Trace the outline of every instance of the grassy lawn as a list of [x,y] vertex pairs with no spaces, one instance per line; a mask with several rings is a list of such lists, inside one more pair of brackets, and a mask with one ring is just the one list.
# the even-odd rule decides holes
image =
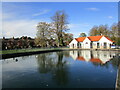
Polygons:
[[28,52],[40,51],[51,50],[59,50],[64,48],[36,48],[34,49],[22,49],[10,50],[6,50],[0,51],[0,54],[10,54],[15,53]]
[[60,50],[64,49],[62,50],[69,49],[71,48],[63,47],[65,48],[38,48],[26,49],[22,49],[10,50],[6,50],[0,51],[0,54],[9,54],[16,53],[29,52],[41,51],[50,50]]

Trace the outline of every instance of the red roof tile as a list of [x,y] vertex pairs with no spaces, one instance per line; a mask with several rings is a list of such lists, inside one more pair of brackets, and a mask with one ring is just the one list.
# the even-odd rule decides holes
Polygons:
[[80,37],[75,39],[78,41],[79,42],[83,42],[86,37]]
[[104,36],[90,36],[87,38],[91,41],[98,41]]
[[[91,36],[87,37],[90,41],[99,41],[103,36],[104,35],[100,36]],[[81,37],[75,39],[79,42],[83,42],[84,41],[86,37]],[[113,42],[115,41],[113,41],[109,38],[105,36],[103,37],[106,37],[109,41]]]

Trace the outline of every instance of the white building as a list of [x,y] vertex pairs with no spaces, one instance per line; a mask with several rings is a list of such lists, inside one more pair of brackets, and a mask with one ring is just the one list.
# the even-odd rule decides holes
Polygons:
[[69,45],[70,48],[87,48],[85,49],[89,48],[87,49],[94,48],[95,49],[100,48],[104,48],[108,49],[112,47],[110,46],[115,42],[113,41],[109,38],[103,35],[101,36],[96,36],[82,37],[76,38],[71,41]]

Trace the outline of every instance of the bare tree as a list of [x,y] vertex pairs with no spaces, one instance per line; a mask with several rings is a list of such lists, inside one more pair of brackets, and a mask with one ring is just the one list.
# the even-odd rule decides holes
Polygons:
[[102,35],[100,34],[110,37],[114,42],[115,40],[116,45],[120,45],[120,22],[116,23],[115,23],[110,27],[109,27],[106,25],[101,25],[98,27],[99,26],[94,26],[90,31],[89,35],[92,36]]
[[109,36],[109,30],[107,25],[100,25],[98,28],[98,35],[102,35],[100,34],[104,35]]
[[99,26],[95,26],[91,29],[89,34],[91,35],[89,36],[93,36],[102,35],[100,34],[104,35],[109,36],[109,30],[107,25],[101,25]]
[[120,23],[118,21],[118,25],[117,23],[115,23],[111,26],[110,35],[111,39],[114,41],[116,41],[116,44],[119,45],[120,45],[120,31],[119,27]]
[[54,30],[57,36],[57,40],[58,44],[57,42],[59,48],[60,45],[61,46],[63,46],[63,32],[68,30],[68,28],[67,24],[68,24],[67,20],[67,16],[64,11],[57,11],[53,17],[51,17],[51,18],[53,22],[52,21],[54,29]]
[[91,36],[96,36],[98,33],[98,26],[93,26],[92,30],[91,28],[89,34]]

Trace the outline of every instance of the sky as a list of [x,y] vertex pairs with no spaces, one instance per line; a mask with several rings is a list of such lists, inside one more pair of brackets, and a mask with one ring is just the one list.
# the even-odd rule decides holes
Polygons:
[[74,38],[79,36],[79,34],[83,32],[87,34],[87,36],[91,28],[95,25],[103,25],[108,24],[106,25],[110,26],[114,23],[117,23],[118,19],[118,2],[2,2],[2,11],[0,15],[2,15],[2,34],[0,34],[0,37],[18,37],[25,36],[36,37],[36,31],[37,33],[36,26],[39,22],[40,22],[44,21],[50,23],[48,22],[52,22],[51,18],[55,13],[56,11],[60,10],[64,10],[67,15],[68,15],[68,19],[67,19],[69,23],[68,25],[70,30],[66,32],[68,33],[72,33],[74,36]]

